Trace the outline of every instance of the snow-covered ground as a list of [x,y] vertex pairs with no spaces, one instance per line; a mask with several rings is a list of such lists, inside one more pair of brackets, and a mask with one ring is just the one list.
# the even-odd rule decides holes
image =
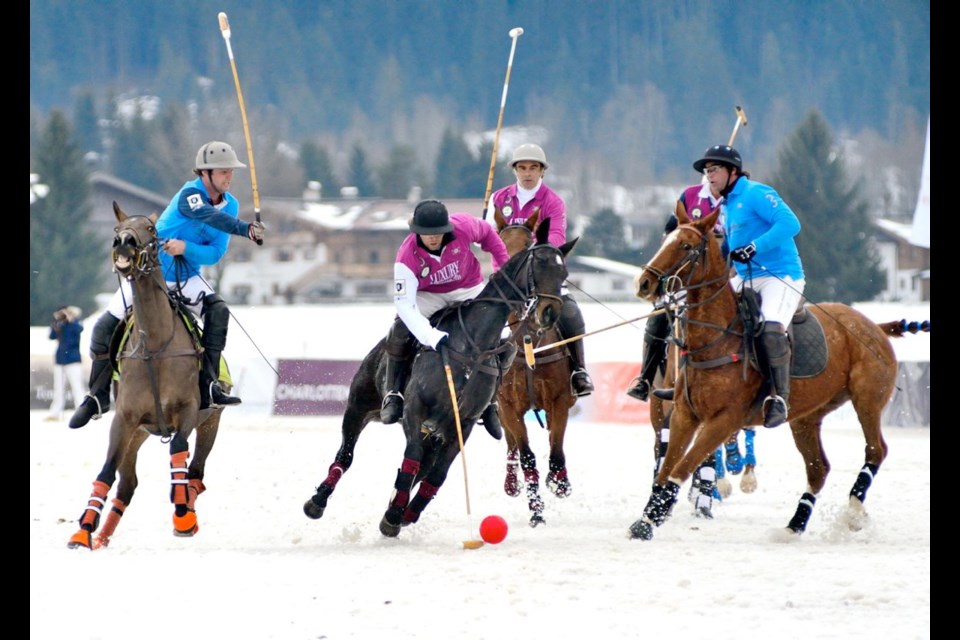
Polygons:
[[[804,536],[788,540],[782,533],[805,486],[802,462],[786,426],[756,434],[759,489],[750,495],[738,491],[715,508],[715,520],[696,519],[685,499],[650,541],[629,540],[625,532],[646,505],[653,472],[651,428],[580,422],[568,428],[566,449],[574,493],[563,501],[546,493],[546,526],[530,529],[525,499],[503,494],[504,446],[479,430],[467,441],[467,484],[460,457],[420,521],[389,540],[377,531],[404,449],[399,427],[371,423],[358,444],[356,458],[320,520],[308,520],[301,508],[324,476],[340,442],[337,418],[259,416],[227,408],[217,445],[207,465],[206,492],[198,498],[199,533],[191,539],[172,536],[167,446],[149,439],[139,454],[139,488],[109,548],[93,552],[66,549],[103,460],[109,424],[103,419],[75,432],[33,410],[30,417],[30,637],[35,639],[148,640],[182,637],[235,640],[456,639],[469,640],[704,637],[714,640],[757,638],[915,639],[931,637],[930,428],[887,428],[890,452],[867,497],[868,527],[854,534],[843,528],[841,515],[863,458],[863,438],[855,422],[828,423],[823,438],[833,469]],[[479,521],[487,514],[503,515],[511,527],[504,543],[465,550],[463,541],[477,539]],[[547,438],[533,422],[533,446],[544,469]]]

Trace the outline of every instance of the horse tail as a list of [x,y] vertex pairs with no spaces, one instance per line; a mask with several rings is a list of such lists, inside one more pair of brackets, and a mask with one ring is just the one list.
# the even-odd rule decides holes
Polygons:
[[902,337],[907,333],[915,334],[919,332],[930,332],[930,320],[925,320],[921,322],[913,321],[908,322],[904,319],[884,323],[878,325],[885,335],[896,337]]

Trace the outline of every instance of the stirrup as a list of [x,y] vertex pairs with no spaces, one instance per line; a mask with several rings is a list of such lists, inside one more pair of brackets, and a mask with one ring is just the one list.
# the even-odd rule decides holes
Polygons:
[[764,428],[773,428],[787,422],[788,414],[788,409],[785,400],[779,395],[767,396],[763,403],[764,419]]
[[[69,428],[74,429],[80,428],[84,426],[91,420],[98,420],[102,417],[104,413],[110,409],[109,400],[102,404],[96,396],[88,393],[80,404],[76,409],[68,424]],[[93,414],[93,408],[94,404],[96,408]],[[87,401],[92,399],[92,403]]]
[[577,397],[581,397],[589,395],[595,390],[591,379],[585,368],[579,368],[572,372],[571,377],[571,383],[574,393]]
[[647,402],[649,397],[650,385],[645,379],[639,377],[634,379],[635,383],[626,391],[627,395],[640,401]]
[[391,424],[397,422],[403,414],[403,405],[404,399],[402,394],[397,391],[390,391],[384,396],[381,407],[380,416],[382,424]]

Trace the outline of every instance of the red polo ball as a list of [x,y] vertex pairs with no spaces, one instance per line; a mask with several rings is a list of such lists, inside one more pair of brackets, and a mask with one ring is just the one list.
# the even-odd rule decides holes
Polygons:
[[508,526],[506,521],[500,516],[493,515],[485,517],[480,525],[480,535],[485,542],[492,544],[497,544],[501,542],[506,538],[508,531]]

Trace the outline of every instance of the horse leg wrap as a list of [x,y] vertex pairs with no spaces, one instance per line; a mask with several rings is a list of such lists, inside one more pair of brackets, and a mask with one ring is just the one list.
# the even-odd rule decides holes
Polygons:
[[96,530],[98,526],[103,507],[106,503],[106,498],[110,488],[106,483],[98,480],[93,483],[93,490],[88,500],[87,506],[79,520],[80,527],[91,532]]
[[329,486],[331,490],[335,488],[337,484],[342,477],[346,470],[346,468],[341,462],[333,462],[328,469],[328,475],[322,484]]
[[856,498],[862,503],[865,501],[867,492],[871,485],[873,479],[878,472],[878,465],[866,464],[860,471],[853,487],[849,495]]
[[562,466],[558,469],[554,468],[555,464],[551,463],[549,472],[546,481],[546,486],[558,497],[566,497],[570,495],[572,490],[566,467]]
[[714,454],[714,468],[717,480],[721,479],[725,477],[725,471],[723,459],[723,449],[718,447]]
[[205,486],[200,479],[195,478],[188,481],[188,496],[187,507],[190,511],[195,509],[195,502],[197,497],[206,490]]
[[416,475],[419,470],[420,465],[419,461],[412,460],[408,458],[404,458],[402,465],[398,472],[394,487],[394,493],[391,499],[390,505],[396,507],[406,507],[410,499],[410,492]]
[[665,422],[664,426],[661,429],[659,436],[659,442],[657,448],[657,456],[654,471],[654,479],[655,479],[661,467],[666,454],[669,443],[669,422]]
[[504,483],[504,491],[508,496],[515,497],[519,495],[521,490],[521,484],[518,473],[519,465],[519,453],[517,449],[510,449],[507,454],[506,473]]
[[425,481],[422,481],[415,497],[411,500],[409,505],[404,512],[402,522],[408,524],[417,522],[422,512],[437,493],[439,487],[433,485]]
[[816,502],[816,496],[806,491],[800,499],[797,509],[793,517],[788,524],[788,528],[794,532],[799,534],[804,532]]
[[726,453],[726,468],[732,475],[737,475],[742,471],[744,463],[740,452],[738,443],[735,438],[734,440],[725,444],[724,446]]
[[189,453],[185,451],[172,454],[170,463],[171,471],[171,502],[178,506],[182,505],[185,509],[188,499],[187,460]]
[[676,502],[680,487],[674,482],[668,481],[665,486],[655,486],[647,505],[644,510],[644,514],[654,525],[658,526],[662,525],[670,514],[674,505]]
[[745,448],[744,465],[751,465],[755,467],[757,463],[754,452],[754,448],[755,430],[751,429],[744,429],[744,442]]
[[111,501],[112,506],[96,538],[94,548],[103,548],[108,546],[111,537],[114,533],[119,522],[125,511],[126,505],[116,497]]

